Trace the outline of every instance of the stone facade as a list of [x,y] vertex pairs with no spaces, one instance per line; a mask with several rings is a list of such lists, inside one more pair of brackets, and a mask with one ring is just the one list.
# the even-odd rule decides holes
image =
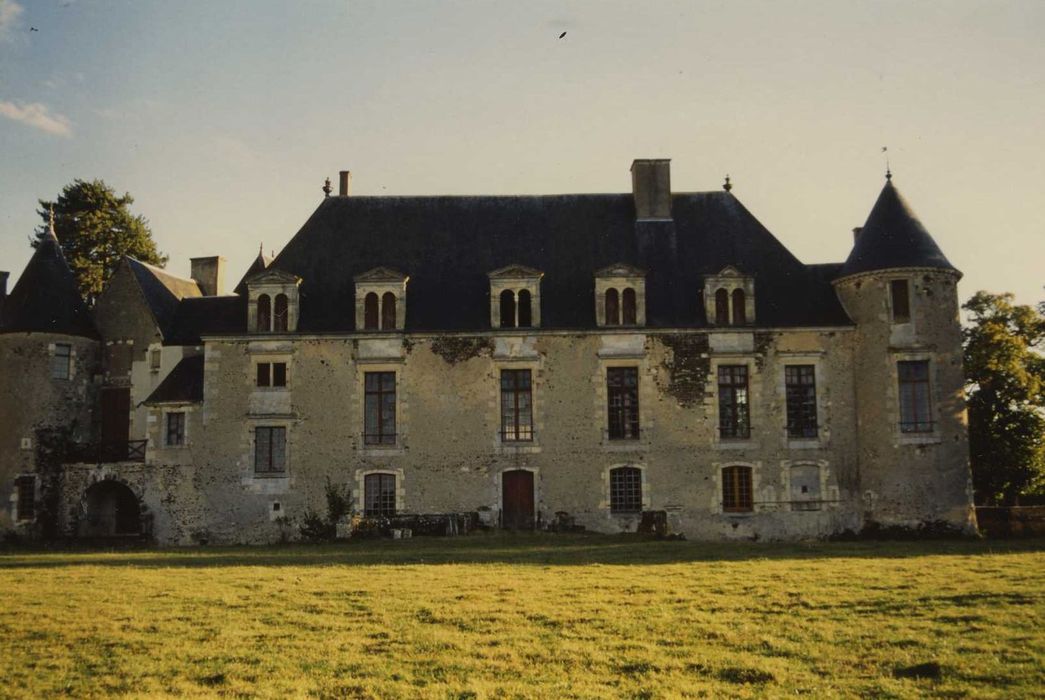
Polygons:
[[[547,527],[563,512],[590,531],[636,531],[644,511],[666,511],[669,528],[695,538],[789,540],[823,537],[875,523],[914,527],[941,521],[956,529],[973,531],[956,284],[959,273],[948,266],[908,264],[846,274],[841,265],[809,273],[845,312],[796,323],[774,305],[813,303],[801,298],[766,300],[775,282],[749,262],[715,263],[694,277],[679,308],[693,323],[665,322],[665,293],[656,268],[640,258],[575,270],[588,279],[590,320],[583,328],[557,321],[555,273],[526,259],[489,266],[478,279],[487,289],[474,305],[484,329],[432,328],[422,316],[428,296],[406,291],[427,269],[395,260],[344,273],[336,289],[345,327],[326,329],[309,272],[292,261],[297,239],[267,268],[248,275],[241,295],[199,300],[188,280],[165,283],[175,302],[147,289],[130,263],[119,271],[95,309],[101,340],[75,340],[75,380],[60,385],[46,379],[50,336],[0,334],[0,360],[20,371],[3,377],[3,391],[35,397],[24,413],[0,406],[0,450],[5,488],[33,467],[29,449],[10,447],[46,418],[98,433],[92,386],[130,388],[129,438],[148,442],[143,458],[67,463],[61,487],[60,527],[69,535],[143,533],[164,544],[268,542],[295,537],[307,512],[323,512],[328,485],[350,493],[355,514],[479,512],[484,523]],[[381,283],[396,296],[395,328],[363,328],[363,297]],[[720,288],[743,291],[744,323],[715,326],[713,295]],[[606,323],[606,290],[633,289],[640,308],[626,324]],[[531,291],[531,318],[502,327],[500,293]],[[257,322],[261,293],[289,296],[287,328]],[[179,337],[191,304],[214,304],[195,336]],[[0,525],[14,528],[15,491],[4,491],[12,504]],[[664,224],[684,230],[683,214]],[[173,302],[171,320],[156,312]],[[395,270],[374,282],[372,270]],[[656,218],[671,217],[662,203]]]

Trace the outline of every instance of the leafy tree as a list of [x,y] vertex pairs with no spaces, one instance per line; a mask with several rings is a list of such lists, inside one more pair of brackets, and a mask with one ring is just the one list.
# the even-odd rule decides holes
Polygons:
[[65,187],[55,201],[39,200],[40,208],[38,212],[43,222],[31,243],[35,249],[48,232],[51,206],[54,210],[54,227],[66,259],[77,279],[82,296],[92,305],[123,256],[128,255],[147,263],[164,266],[169,258],[158,251],[147,220],[140,215],[133,215],[128,208],[135,200],[127,193],[120,196],[102,180],[85,181],[77,179]]
[[1039,351],[1045,341],[1045,302],[1037,308],[1013,304],[1013,294],[992,294],[980,290],[962,307],[970,313],[970,325],[964,331],[964,359],[967,383],[970,447],[973,478],[978,502],[1018,504],[1020,496],[1045,493],[1045,357]]

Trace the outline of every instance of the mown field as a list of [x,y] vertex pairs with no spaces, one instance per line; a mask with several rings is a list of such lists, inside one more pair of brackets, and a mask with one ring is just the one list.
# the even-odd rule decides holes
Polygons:
[[784,545],[651,542],[625,538],[501,535],[324,546],[81,553],[7,553],[0,556],[0,695],[11,697],[157,695],[265,697],[716,697],[805,695],[813,697],[1043,697],[1045,674],[1045,540]]

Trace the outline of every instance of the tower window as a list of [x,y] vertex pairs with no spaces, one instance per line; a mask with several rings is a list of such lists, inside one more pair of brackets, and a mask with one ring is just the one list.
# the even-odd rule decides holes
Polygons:
[[728,325],[729,321],[729,295],[726,290],[720,288],[715,293],[715,321],[716,325]]
[[515,327],[515,293],[511,290],[503,290],[500,295],[500,327],[505,328]]
[[733,325],[742,325],[746,324],[746,317],[745,294],[742,289],[735,289],[732,293],[732,321]]
[[59,343],[54,345],[54,351],[51,360],[51,378],[65,380],[70,378],[71,373],[70,369],[71,365],[71,344]]
[[926,359],[918,361],[899,361],[898,368],[900,415],[900,428],[902,433],[921,433],[932,432],[934,425],[931,414],[930,382],[929,377],[929,363]]
[[284,294],[278,294],[275,298],[274,304],[273,321],[273,330],[276,332],[286,332],[288,329],[288,297]]
[[605,326],[615,326],[620,324],[620,319],[619,296],[618,292],[615,288],[606,289],[605,296]]
[[366,295],[364,303],[364,330],[377,330],[379,327],[379,299],[376,293],[371,292]]
[[384,330],[396,330],[396,318],[397,314],[396,303],[396,296],[391,292],[386,292],[382,295],[381,322],[381,328]]
[[257,300],[257,330],[261,332],[268,332],[271,328],[271,298],[266,294],[261,294]]
[[911,321],[910,312],[909,285],[908,280],[892,280],[890,283],[890,291],[892,311],[892,319],[894,323],[907,323]]
[[626,288],[622,294],[622,324],[626,326],[632,326],[637,325],[637,300],[635,290],[631,288]]

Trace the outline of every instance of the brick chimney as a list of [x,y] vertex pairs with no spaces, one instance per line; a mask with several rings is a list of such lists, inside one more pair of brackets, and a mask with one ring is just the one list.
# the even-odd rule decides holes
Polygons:
[[225,258],[218,256],[191,258],[191,278],[197,282],[204,296],[217,296],[223,294],[224,289],[224,272]]
[[668,220],[672,219],[671,208],[670,159],[635,159],[631,167],[633,193],[637,220]]
[[343,170],[339,172],[339,196],[349,196],[351,185],[351,173],[347,170]]
[[862,232],[862,227],[856,227],[852,229],[853,236],[853,240],[854,244],[857,242]]

